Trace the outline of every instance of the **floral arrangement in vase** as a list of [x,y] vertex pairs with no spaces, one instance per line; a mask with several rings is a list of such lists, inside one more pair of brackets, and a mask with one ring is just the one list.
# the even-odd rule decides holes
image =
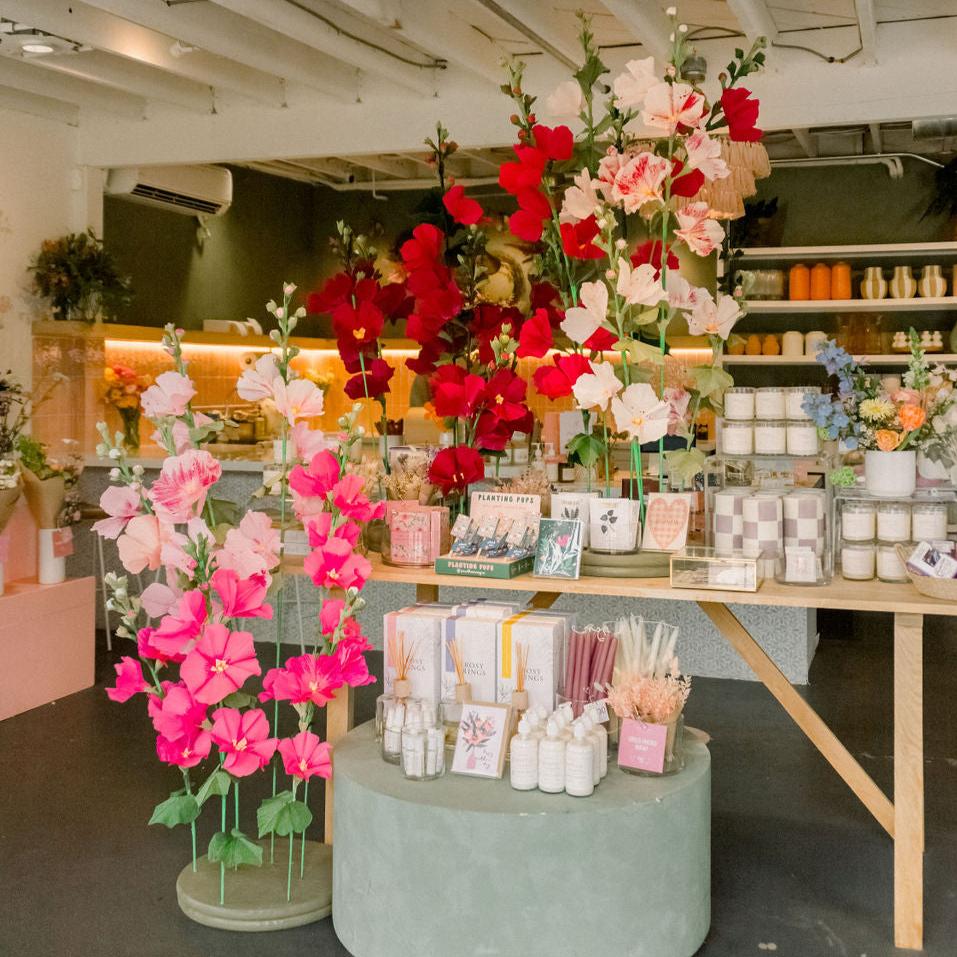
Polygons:
[[116,409],[120,416],[123,426],[125,447],[129,453],[134,454],[140,447],[140,435],[139,428],[141,412],[140,405],[140,398],[153,382],[152,377],[146,374],[139,374],[134,369],[119,363],[104,367],[103,384],[103,399],[106,404]]
[[[758,103],[738,81],[763,66],[765,41],[759,39],[747,54],[739,50],[720,78],[722,93],[713,104],[682,70],[690,52],[674,8],[668,9],[674,26],[671,60],[660,67],[650,58],[628,61],[624,72],[609,84],[587,17],[582,16],[582,67],[547,99],[548,112],[577,118],[581,130],[575,137],[567,126],[543,126],[534,110],[535,98],[523,91],[523,64],[510,65],[508,83],[502,88],[515,105],[511,121],[519,129],[514,161],[502,165],[498,182],[517,199],[518,209],[508,220],[513,233],[537,246],[541,275],[560,292],[561,328],[569,344],[534,374],[535,387],[550,399],[572,395],[583,416],[583,430],[567,447],[574,460],[589,467],[604,459],[606,476],[612,436],[619,434],[631,442],[631,471],[642,501],[640,447],[654,442],[662,456],[667,433],[684,438],[685,448],[669,452],[668,471],[686,481],[702,470],[704,455],[692,445],[697,412],[708,407],[720,410],[723,392],[733,381],[718,365],[718,356],[742,310],[737,300],[691,284],[679,272],[678,248],[706,257],[721,245],[725,232],[706,196],[733,172],[722,157],[724,143],[754,143],[762,134],[757,127]],[[708,337],[714,361],[689,370],[687,382],[668,385],[665,367],[667,329],[679,314],[686,319],[690,334]],[[631,129],[638,119],[656,138],[642,139]],[[648,237],[635,245],[630,236]]]

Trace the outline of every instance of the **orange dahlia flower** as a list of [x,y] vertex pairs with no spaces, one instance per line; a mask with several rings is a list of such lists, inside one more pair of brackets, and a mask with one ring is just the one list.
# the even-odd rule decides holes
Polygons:
[[901,433],[891,430],[878,430],[875,434],[876,440],[879,450],[884,451],[893,451],[898,447],[901,442],[903,437]]
[[913,431],[920,428],[926,422],[926,412],[921,406],[908,404],[901,407],[898,412],[902,427],[907,431]]

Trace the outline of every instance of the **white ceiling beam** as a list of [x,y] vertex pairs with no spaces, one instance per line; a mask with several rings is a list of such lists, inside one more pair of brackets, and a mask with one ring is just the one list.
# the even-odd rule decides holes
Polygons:
[[868,124],[871,141],[872,151],[879,154],[883,152],[884,144],[880,122],[873,122]]
[[770,44],[778,35],[778,29],[776,24],[765,0],[727,0],[728,6],[738,21],[748,40],[752,42],[759,37],[764,36]]
[[666,60],[670,58],[673,43],[669,40],[671,32],[671,22],[659,5],[651,0],[601,0],[604,7],[624,26],[633,32],[646,50],[657,59]]
[[32,57],[29,63],[69,76],[115,88],[153,100],[168,103],[194,112],[209,113],[214,112],[214,95],[212,87],[166,73],[136,61],[95,50],[91,50],[68,55]]
[[877,61],[877,22],[874,4],[873,0],[855,0],[856,13],[860,32],[863,62],[868,65],[874,65]]
[[416,167],[405,158],[375,156],[371,155],[351,156],[341,157],[346,163],[397,178],[408,178],[412,175],[411,171]]
[[169,7],[164,2],[146,2],[142,0],[89,0],[89,5],[178,39],[185,43],[199,47],[207,53],[230,59],[247,67],[283,77],[288,80],[339,98],[354,99],[357,93],[353,75],[334,60],[317,57],[313,49],[273,31],[265,29],[245,18],[207,2],[188,3]]
[[554,12],[548,8],[549,5],[529,0],[473,0],[480,6],[494,15],[541,48],[544,52],[567,68],[577,70],[581,64],[582,53],[576,44],[567,43],[555,30]]
[[432,75],[436,70],[419,68],[347,36],[305,9],[282,0],[212,0],[218,5],[247,18],[267,28],[297,40],[323,53],[341,60],[345,63],[368,71],[419,94],[430,96],[435,92],[436,79]]
[[792,131],[799,145],[808,157],[816,157],[818,154],[818,148],[814,136],[807,128],[793,128]]
[[233,91],[255,101],[279,107],[286,101],[282,82],[277,76],[251,69],[199,50],[176,58],[170,51],[174,38],[106,13],[78,0],[0,0],[0,15],[101,50],[131,59],[204,84]]
[[30,93],[0,85],[0,109],[6,109],[60,122],[76,127],[79,123],[79,109],[75,104],[64,102],[60,100]]
[[400,5],[399,0],[341,0],[344,4],[359,14],[383,26],[391,29],[396,27],[400,18]]
[[141,119],[145,116],[146,99],[74,78],[61,76],[35,66],[30,60],[18,60],[8,57],[0,57],[0,84],[34,94],[73,103],[81,107],[92,108],[133,119]]

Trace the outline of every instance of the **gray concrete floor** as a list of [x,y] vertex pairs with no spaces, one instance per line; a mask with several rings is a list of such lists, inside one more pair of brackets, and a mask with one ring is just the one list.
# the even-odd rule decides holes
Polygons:
[[[209,930],[183,918],[175,903],[175,877],[189,857],[187,832],[145,826],[154,805],[179,784],[175,775],[154,761],[150,726],[140,704],[114,705],[101,690],[112,678],[111,660],[104,653],[98,661],[98,686],[0,724],[0,956],[5,957],[208,957],[248,955],[346,957],[329,921],[288,932],[251,936]],[[699,957],[882,957],[902,953],[892,947],[892,847],[884,833],[760,685],[745,682],[698,679],[688,704],[687,721],[713,735],[713,923]],[[890,792],[893,776],[890,618],[879,616],[822,616],[823,639],[806,695],[874,778]],[[957,630],[942,619],[927,619],[925,695],[927,818],[925,953],[931,957],[953,957],[957,949],[957,725],[954,706]],[[263,775],[243,784],[244,830],[254,829],[254,810],[268,783]],[[360,719],[369,716],[376,692],[366,688],[358,703]],[[635,893],[644,879],[640,848],[633,849]],[[214,826],[209,814],[199,838],[203,846]]]

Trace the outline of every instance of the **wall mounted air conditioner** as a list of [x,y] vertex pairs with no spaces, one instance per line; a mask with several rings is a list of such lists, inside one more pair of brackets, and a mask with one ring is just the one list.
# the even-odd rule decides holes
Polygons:
[[105,190],[108,195],[188,215],[221,215],[227,211],[232,201],[232,176],[228,168],[212,165],[193,165],[189,166],[164,166],[111,169],[108,175]]

